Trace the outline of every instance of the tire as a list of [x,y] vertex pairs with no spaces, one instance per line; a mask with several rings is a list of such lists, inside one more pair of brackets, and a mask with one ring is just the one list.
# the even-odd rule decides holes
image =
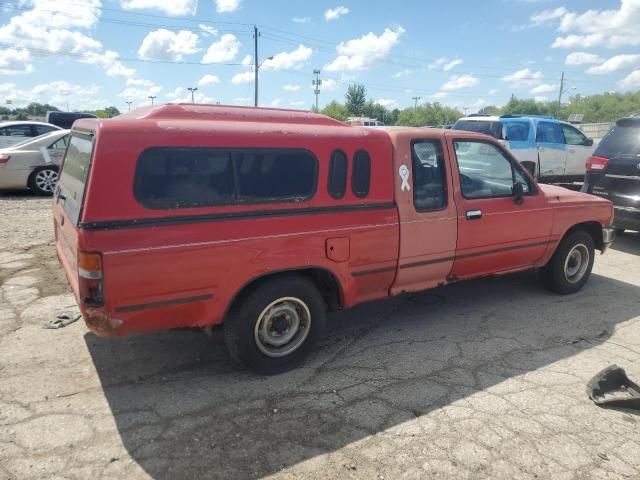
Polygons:
[[51,167],[41,167],[34,170],[29,177],[27,185],[31,191],[37,195],[44,196],[49,196],[53,195],[58,177],[58,169]]
[[[324,330],[326,310],[326,306],[323,299],[315,285],[305,277],[293,274],[265,281],[244,297],[231,310],[224,324],[224,335],[227,348],[232,358],[236,363],[257,373],[270,375],[284,372],[298,366],[312,349]],[[296,325],[295,331],[291,325]]]
[[547,288],[559,294],[572,294],[579,291],[587,281],[591,273],[594,261],[594,243],[592,238],[585,230],[577,230],[564,237],[548,264],[541,269],[542,278]]

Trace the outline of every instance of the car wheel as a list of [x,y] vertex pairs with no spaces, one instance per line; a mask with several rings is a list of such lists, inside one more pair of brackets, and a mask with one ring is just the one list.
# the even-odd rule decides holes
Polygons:
[[554,292],[562,294],[571,294],[580,290],[588,280],[593,267],[595,247],[592,237],[582,229],[571,233],[563,239],[549,262],[541,271],[543,279],[547,287]]
[[47,196],[53,195],[58,178],[58,173],[57,169],[50,167],[44,167],[33,170],[28,180],[28,186],[31,191],[38,195]]
[[261,284],[247,295],[239,300],[237,306],[231,310],[224,324],[224,335],[226,344],[231,357],[240,365],[261,374],[275,374],[285,372],[300,364],[312,348],[324,330],[326,306],[316,286],[307,278],[297,275],[287,275]]

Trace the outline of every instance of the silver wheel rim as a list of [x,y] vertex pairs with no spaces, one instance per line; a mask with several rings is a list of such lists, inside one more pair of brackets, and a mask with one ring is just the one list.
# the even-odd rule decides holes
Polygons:
[[564,264],[564,272],[566,280],[570,283],[574,284],[580,281],[584,276],[587,270],[590,260],[590,256],[589,249],[583,244],[577,244],[571,249],[566,258]]
[[40,190],[44,192],[51,193],[54,191],[58,176],[57,172],[54,170],[49,170],[47,169],[38,171],[35,176],[35,184]]
[[294,297],[284,297],[276,300],[268,305],[261,313],[255,326],[254,337],[258,349],[267,356],[275,358],[289,355],[299,348],[305,341],[309,333],[311,324],[311,317],[309,309],[303,301]]

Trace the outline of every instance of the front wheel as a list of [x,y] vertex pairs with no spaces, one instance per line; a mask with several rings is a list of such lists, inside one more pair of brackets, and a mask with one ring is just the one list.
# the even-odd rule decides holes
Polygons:
[[291,369],[300,364],[313,347],[324,328],[326,307],[322,297],[314,284],[305,277],[297,275],[289,275],[265,281],[240,301],[239,305],[232,309],[224,324],[225,341],[231,357],[240,365],[261,374],[277,374]]
[[58,173],[57,169],[50,167],[42,167],[33,171],[28,180],[28,186],[31,191],[38,195],[45,196],[52,196],[58,179]]
[[588,280],[593,266],[595,249],[592,237],[582,229],[570,234],[562,240],[553,256],[547,265],[541,269],[542,277],[548,289],[561,294],[571,294],[580,290]]

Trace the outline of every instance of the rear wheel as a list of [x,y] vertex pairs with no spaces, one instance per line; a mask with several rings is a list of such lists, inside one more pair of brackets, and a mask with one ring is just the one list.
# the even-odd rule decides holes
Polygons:
[[571,233],[563,239],[553,256],[547,265],[541,269],[542,278],[549,289],[560,294],[571,294],[580,290],[589,278],[593,266],[595,249],[592,237],[582,229]]
[[287,275],[263,283],[245,297],[240,302],[230,313],[224,324],[225,341],[230,354],[237,363],[258,373],[265,374],[275,374],[289,370],[300,364],[312,348],[324,329],[325,317],[325,304],[316,286],[306,278],[298,275]]
[[28,186],[31,191],[38,195],[46,196],[50,196],[53,194],[58,178],[58,172],[56,168],[50,167],[42,167],[34,170],[31,174],[28,180]]

